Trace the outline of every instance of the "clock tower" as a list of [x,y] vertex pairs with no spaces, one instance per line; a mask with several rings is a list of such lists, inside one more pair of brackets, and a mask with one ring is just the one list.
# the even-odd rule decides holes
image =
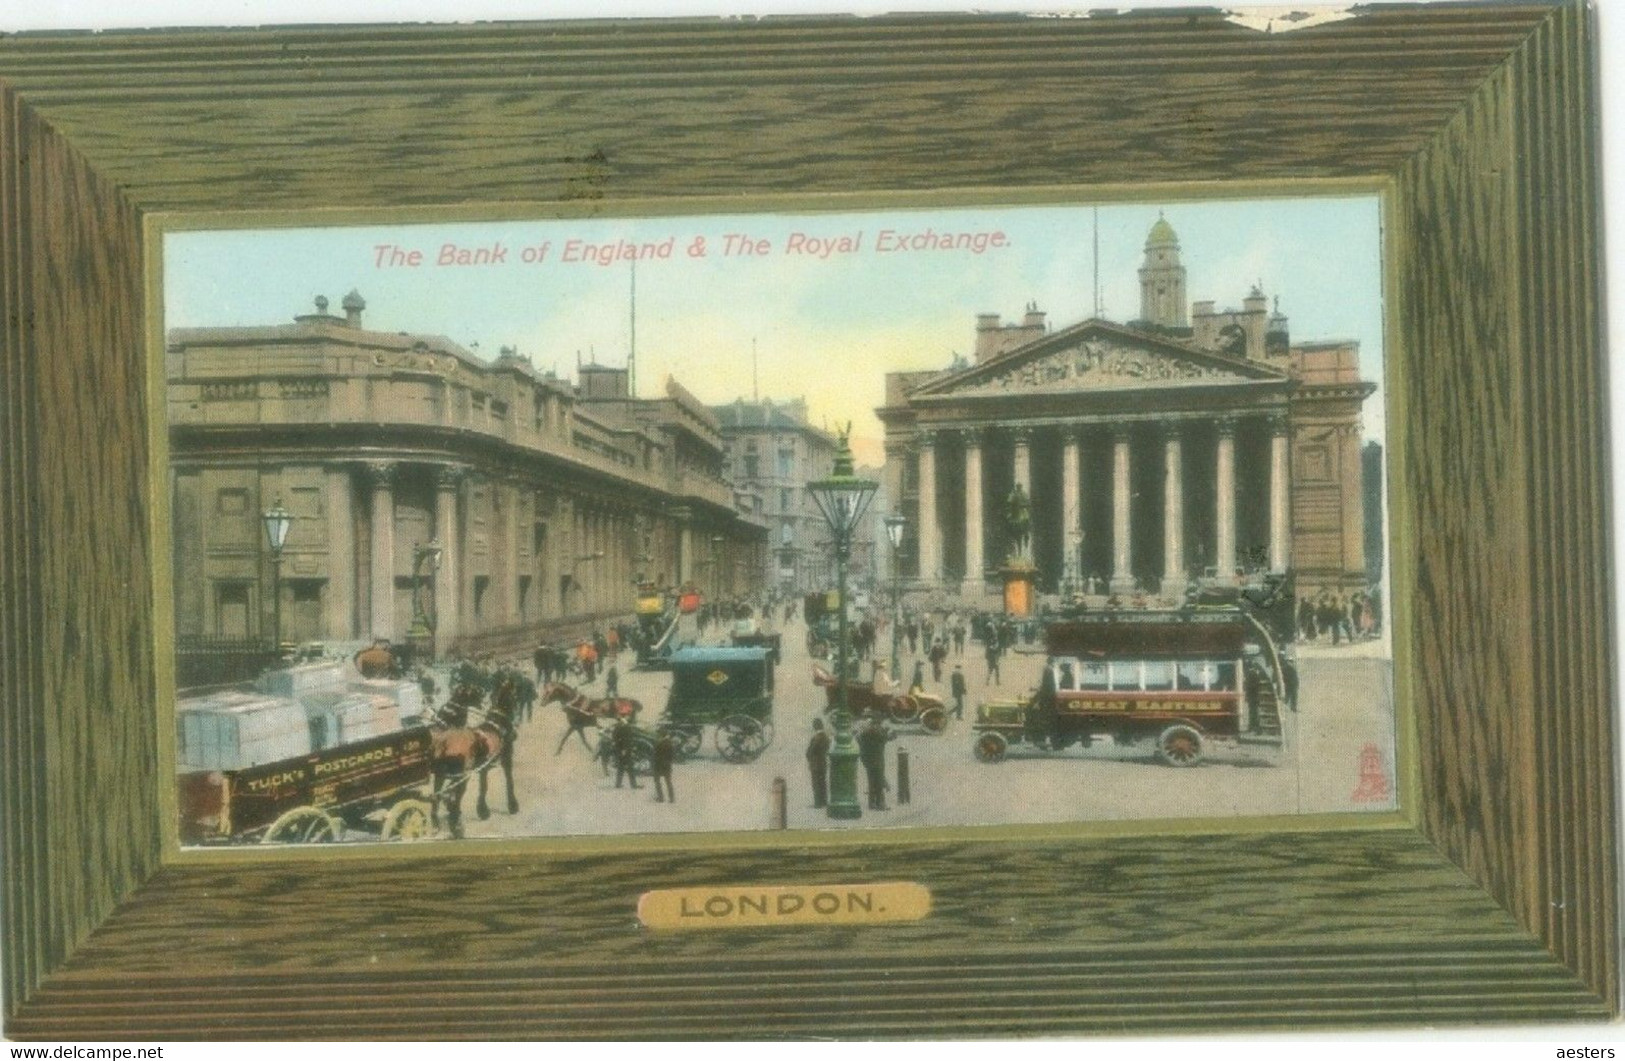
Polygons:
[[1181,329],[1189,327],[1186,298],[1186,268],[1181,264],[1178,238],[1170,224],[1160,215],[1151,229],[1146,242],[1144,263],[1139,271],[1141,286],[1141,320],[1155,326]]

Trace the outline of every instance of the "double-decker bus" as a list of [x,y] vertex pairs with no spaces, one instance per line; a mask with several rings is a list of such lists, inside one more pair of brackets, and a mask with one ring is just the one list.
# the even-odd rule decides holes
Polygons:
[[1037,691],[1031,698],[981,704],[974,726],[974,752],[982,762],[1001,762],[1012,745],[1020,744],[1036,752],[1057,752],[1108,737],[1122,746],[1149,742],[1159,760],[1173,766],[1195,766],[1215,742],[1280,748],[1285,740],[1279,707],[1283,694],[1283,661],[1265,627],[1239,610],[1102,612],[1048,625],[1045,632],[1047,657]]

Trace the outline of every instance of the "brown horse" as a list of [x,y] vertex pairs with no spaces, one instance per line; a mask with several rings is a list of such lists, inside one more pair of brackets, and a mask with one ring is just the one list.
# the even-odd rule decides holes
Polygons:
[[469,726],[469,713],[478,707],[484,696],[477,686],[465,683],[454,688],[451,696],[437,713],[436,723],[430,731],[433,787],[432,822],[438,827],[439,807],[445,803],[448,826],[453,837],[462,838],[461,805],[464,787],[471,774],[478,774],[477,817],[484,821],[490,814],[487,802],[487,773],[493,765],[501,764],[506,784],[508,811],[512,815],[519,811],[513,780],[513,750],[516,733],[515,721],[519,698],[518,684],[511,676],[500,679],[491,694],[491,705],[477,725]]
[[596,751],[585,735],[588,730],[597,730],[599,719],[605,718],[634,720],[641,709],[640,701],[624,698],[607,698],[591,699],[568,684],[556,681],[547,683],[540,696],[542,704],[560,703],[567,718],[568,726],[555,750],[555,755],[559,754],[572,735],[579,737],[583,745],[591,752]]

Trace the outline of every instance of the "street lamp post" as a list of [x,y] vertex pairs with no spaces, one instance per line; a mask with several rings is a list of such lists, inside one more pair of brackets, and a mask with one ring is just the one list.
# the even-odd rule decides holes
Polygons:
[[262,517],[270,550],[273,578],[272,592],[273,602],[273,653],[279,660],[282,654],[280,615],[280,574],[282,554],[291,525],[292,515],[284,507],[279,497],[273,507],[263,513]]
[[901,584],[900,577],[900,552],[907,520],[901,513],[894,513],[885,517],[884,523],[887,536],[891,549],[892,645],[890,663],[890,677],[893,682],[901,681],[900,656],[901,617],[900,612]]
[[438,571],[444,549],[438,539],[432,539],[429,543],[416,545],[414,551],[413,580],[412,590],[413,620],[407,638],[415,659],[426,644],[431,659],[434,651],[433,639],[437,623],[422,600],[423,574],[425,567],[432,573]]
[[830,818],[855,819],[862,815],[857,799],[857,748],[853,736],[848,697],[848,657],[849,645],[846,579],[852,536],[879,484],[856,476],[848,440],[849,429],[838,436],[833,473],[829,478],[809,483],[808,489],[831,530],[836,564],[838,613],[837,652],[838,700],[833,719],[834,739],[830,754],[830,787],[828,813]]

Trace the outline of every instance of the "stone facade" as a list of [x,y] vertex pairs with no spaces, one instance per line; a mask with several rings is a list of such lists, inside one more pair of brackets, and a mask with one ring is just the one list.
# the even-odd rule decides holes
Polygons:
[[[279,501],[294,517],[280,563],[282,640],[342,642],[405,637],[418,610],[433,618],[437,653],[517,649],[549,634],[629,613],[638,578],[671,585],[698,579],[702,559],[713,565],[715,590],[732,596],[758,587],[767,538],[764,522],[741,507],[722,473],[722,438],[715,417],[673,380],[661,400],[632,399],[624,370],[585,365],[577,385],[539,372],[509,349],[489,362],[443,338],[371,331],[362,326],[363,301],[352,292],[344,318],[327,314],[325,300],[289,325],[173,330],[166,354],[177,635],[269,640],[274,619],[272,564],[261,515]],[[439,570],[431,570],[419,549],[435,540],[443,547]]]
[[1217,311],[1209,301],[1184,309],[1185,274],[1174,229],[1160,218],[1147,239],[1142,277],[1142,318],[1125,325],[1095,318],[1053,331],[1038,308],[1029,304],[1020,325],[1001,325],[996,314],[976,317],[976,360],[938,372],[889,373],[881,418],[886,428],[887,488],[909,518],[906,573],[926,588],[983,598],[1011,553],[1005,508],[1017,483],[1031,499],[1031,552],[1044,588],[1053,591],[1181,596],[1191,583],[1232,584],[1261,573],[1293,574],[1299,595],[1365,587],[1365,562],[1360,415],[1376,385],[1359,378],[1357,343],[1291,343],[1286,319],[1255,286],[1238,310]]
[[768,584],[784,591],[802,593],[829,588],[834,582],[833,560],[826,544],[830,532],[807,490],[807,483],[830,476],[835,454],[835,438],[809,423],[805,401],[741,400],[712,408],[724,440],[724,471],[740,489],[758,494],[763,501],[763,514],[769,526],[770,545],[764,574]]

